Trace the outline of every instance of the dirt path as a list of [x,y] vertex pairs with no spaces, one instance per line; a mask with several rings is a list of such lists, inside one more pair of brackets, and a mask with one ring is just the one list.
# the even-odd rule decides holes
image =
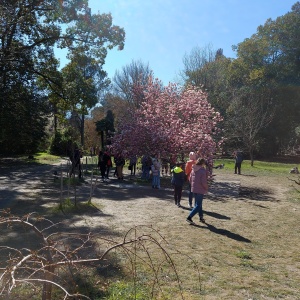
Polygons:
[[[189,212],[187,197],[187,191],[184,190],[181,209],[174,205],[172,188],[167,184],[160,190],[151,189],[151,185],[137,185],[126,175],[123,183],[112,177],[108,183],[97,182],[91,201],[98,209],[80,214],[53,215],[54,218],[64,218],[65,227],[80,231],[91,231],[118,238],[134,226],[141,225],[154,226],[168,241],[171,249],[177,249],[193,257],[201,267],[203,294],[201,298],[190,284],[193,280],[189,272],[182,274],[189,295],[184,299],[203,299],[207,300],[220,299],[299,299],[300,266],[298,245],[300,244],[300,230],[299,225],[300,213],[299,204],[287,201],[287,192],[290,187],[288,180],[265,176],[235,175],[229,170],[224,169],[215,171],[215,179],[203,204],[207,224],[197,223],[196,227],[188,225],[185,220]],[[60,165],[52,166],[37,166],[21,169],[2,169],[0,177],[0,208],[10,207],[13,213],[23,214],[37,210],[42,214],[49,214],[49,208],[58,205],[61,194],[59,180],[54,180],[53,171],[60,171]],[[90,181],[87,177],[77,191],[77,201],[87,201],[90,195]],[[244,262],[236,253],[249,253],[251,260]],[[61,196],[65,199],[68,195],[66,188]],[[74,191],[69,191],[69,197],[74,198]],[[187,266],[183,261],[180,266],[183,270]]]

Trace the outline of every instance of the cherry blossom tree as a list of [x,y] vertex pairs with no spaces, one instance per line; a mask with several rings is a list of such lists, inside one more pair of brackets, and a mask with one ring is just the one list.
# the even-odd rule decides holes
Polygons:
[[[207,100],[207,94],[197,87],[189,86],[181,89],[178,85],[170,83],[167,87],[162,87],[161,82],[157,79],[150,79],[147,88],[143,91],[144,95],[144,99],[139,108],[135,110],[127,109],[126,118],[121,119],[118,125],[118,131],[112,139],[112,147],[114,152],[120,152],[126,157],[133,155],[139,155],[148,154],[159,157],[171,157],[184,158],[191,151],[196,152],[203,157],[210,160],[218,144],[215,138],[221,134],[217,124],[223,119],[220,115],[210,104]],[[135,93],[140,95],[140,90]]]

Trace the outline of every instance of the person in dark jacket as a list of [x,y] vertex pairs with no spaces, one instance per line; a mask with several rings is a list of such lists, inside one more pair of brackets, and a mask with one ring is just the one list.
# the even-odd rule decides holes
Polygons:
[[181,163],[177,163],[175,167],[171,170],[172,176],[171,182],[174,188],[174,194],[175,206],[176,204],[179,208],[181,205],[180,203],[182,195],[182,191],[185,180],[185,173],[183,169],[183,164]]
[[104,152],[100,150],[98,156],[98,167],[99,167],[102,179],[102,182],[106,181],[105,180],[106,169],[107,165],[107,161],[105,161],[105,157]]
[[106,173],[105,175],[106,179],[109,179],[109,174],[111,166],[112,166],[111,157],[108,151],[109,150],[106,150],[103,155],[103,160],[105,164],[106,168]]
[[81,151],[77,146],[74,151],[71,153],[70,158],[72,164],[71,166],[71,170],[69,176],[71,177],[74,173],[75,175],[77,168],[79,172],[79,173],[78,177],[81,178],[82,176],[81,163],[80,159],[82,158],[82,153]]
[[234,152],[235,164],[235,173],[236,175],[238,171],[239,176],[241,173],[241,165],[243,161],[243,156],[241,152],[240,151],[236,151]]

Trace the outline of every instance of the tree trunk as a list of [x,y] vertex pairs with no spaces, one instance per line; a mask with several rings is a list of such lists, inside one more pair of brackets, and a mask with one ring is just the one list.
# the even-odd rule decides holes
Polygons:
[[253,167],[254,166],[254,162],[253,149],[250,149],[249,154],[250,154],[251,166]]
[[101,133],[101,149],[100,150],[104,149],[104,131],[99,132]]
[[81,124],[80,128],[81,140],[81,146],[84,147],[84,126],[85,116],[83,113],[81,116]]

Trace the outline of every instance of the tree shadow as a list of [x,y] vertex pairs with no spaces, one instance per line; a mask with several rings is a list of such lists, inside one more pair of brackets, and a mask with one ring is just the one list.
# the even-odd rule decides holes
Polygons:
[[272,196],[272,192],[270,190],[262,188],[246,187],[240,187],[239,192],[239,198],[241,198],[243,200],[249,200],[262,201],[266,202],[267,201],[278,202],[279,200]]
[[230,199],[243,200],[250,200],[268,202],[266,201],[275,202],[279,202],[273,195],[272,191],[266,188],[248,187],[240,186],[240,183],[236,181],[229,181],[227,182],[214,182],[210,188],[209,193],[205,197],[211,201],[216,201],[225,202]]
[[206,198],[211,200],[212,201],[218,201],[225,202],[229,199],[236,198],[238,198],[239,194],[239,190],[240,184],[238,181],[231,181],[229,182],[213,182],[213,183],[210,188],[209,191],[208,195],[205,196]]

